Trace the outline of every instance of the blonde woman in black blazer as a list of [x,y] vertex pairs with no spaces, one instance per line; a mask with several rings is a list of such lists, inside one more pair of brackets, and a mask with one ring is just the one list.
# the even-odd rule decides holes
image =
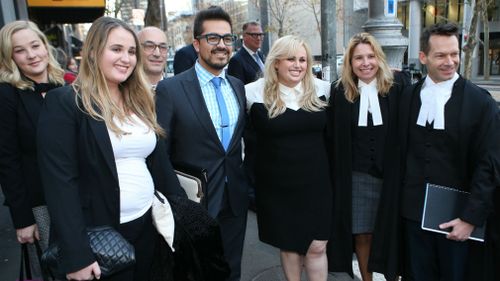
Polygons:
[[[63,87],[48,93],[45,105],[41,112],[38,135],[39,154],[42,177],[49,209],[54,228],[54,238],[59,244],[61,251],[61,269],[69,280],[89,280],[100,277],[100,268],[91,251],[85,228],[92,226],[109,225],[119,231],[135,248],[136,262],[135,266],[118,273],[105,280],[147,280],[151,267],[157,233],[152,224],[150,208],[155,188],[167,196],[174,194],[186,196],[179,184],[167,157],[162,138],[164,133],[157,123],[152,93],[143,72],[139,41],[131,28],[119,19],[103,17],[95,21],[89,31],[83,47],[79,76],[72,86]],[[127,211],[121,208],[125,205],[133,205],[145,198],[140,210],[133,219],[126,219]],[[134,161],[134,169],[126,169],[119,160]],[[128,175],[137,175],[146,181],[138,181]],[[124,152],[133,153],[133,157],[122,157]],[[139,196],[128,198],[126,191],[131,193]]]
[[5,25],[0,31],[0,182],[5,198],[5,203],[9,208],[15,230],[18,243],[32,243],[36,240],[41,240],[41,245],[44,249],[48,244],[49,227],[48,214],[46,210],[38,166],[36,144],[36,133],[39,113],[43,102],[45,93],[50,89],[61,86],[64,82],[63,77],[64,72],[59,66],[49,50],[48,42],[45,36],[34,23],[27,21],[15,21]]

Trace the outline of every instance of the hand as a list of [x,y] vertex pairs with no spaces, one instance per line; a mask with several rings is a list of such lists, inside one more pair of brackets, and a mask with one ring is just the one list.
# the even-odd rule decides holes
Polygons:
[[468,223],[458,218],[457,218],[453,220],[445,223],[440,224],[439,226],[441,229],[452,228],[452,231],[447,235],[447,239],[458,241],[466,241],[470,236],[470,235],[474,229],[474,225]]
[[27,227],[19,229],[16,229],[16,235],[18,242],[22,244],[27,243],[34,243],[35,239],[40,241],[38,229],[36,224],[34,224]]
[[86,280],[93,280],[95,276],[95,279],[100,279],[101,271],[97,261],[90,265],[78,271],[71,273],[67,274],[66,277],[69,280],[75,280],[79,281]]

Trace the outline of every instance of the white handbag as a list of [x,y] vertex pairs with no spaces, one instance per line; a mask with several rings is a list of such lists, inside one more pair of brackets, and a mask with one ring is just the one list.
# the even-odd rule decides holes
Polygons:
[[160,235],[164,237],[165,240],[173,252],[175,252],[173,245],[174,240],[175,224],[173,213],[170,205],[168,201],[165,196],[161,193],[159,191],[155,190],[152,207],[152,215],[153,223]]

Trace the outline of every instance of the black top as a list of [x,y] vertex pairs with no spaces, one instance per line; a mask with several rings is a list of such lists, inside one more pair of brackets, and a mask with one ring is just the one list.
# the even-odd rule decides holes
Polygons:
[[330,232],[332,196],[324,134],[326,122],[326,111],[312,112],[288,109],[282,114],[272,119],[268,118],[268,113],[263,103],[255,103],[251,106],[250,115],[257,136],[256,179],[256,199],[259,236],[262,241],[284,250],[297,252],[302,255],[306,254],[312,240],[327,240]]
[[36,138],[36,132],[38,125],[38,116],[44,100],[41,94],[60,85],[46,83],[34,84],[34,90],[28,89],[24,90],[18,89],[7,83],[0,83],[0,182],[5,198],[5,204],[9,207],[15,229],[27,227],[35,223],[32,211],[33,207],[45,204],[41,182],[37,157]]
[[430,123],[423,127],[416,124],[421,104],[420,95],[415,95],[412,102],[411,109],[411,115],[409,127],[409,139],[407,156],[406,161],[406,172],[404,176],[404,185],[402,201],[402,216],[409,219],[421,222],[426,183],[430,183],[450,187],[464,189],[464,177],[459,173],[457,149],[458,151],[458,130],[459,98],[456,94],[451,96],[445,106],[445,130],[435,130]]
[[387,96],[379,96],[378,98],[382,116],[383,124],[374,127],[373,123],[372,114],[368,112],[368,119],[367,126],[358,126],[360,101],[359,97],[354,103],[353,106],[351,123],[352,127],[352,170],[354,171],[366,173],[378,178],[382,178],[383,174],[384,148],[385,142],[385,138],[387,131],[388,105],[388,100]]

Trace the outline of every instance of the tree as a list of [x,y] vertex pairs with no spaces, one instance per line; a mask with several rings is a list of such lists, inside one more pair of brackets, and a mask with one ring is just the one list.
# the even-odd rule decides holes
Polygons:
[[287,34],[292,30],[291,25],[293,25],[293,21],[290,17],[290,12],[295,1],[289,0],[268,0],[269,11],[272,19],[276,23],[277,27],[274,31],[280,37],[281,37]]
[[321,0],[302,0],[303,4],[311,11],[314,17],[316,24],[317,31],[318,31],[321,36]]
[[165,13],[164,4],[163,0],[148,0],[148,3],[145,15],[144,22],[145,26],[155,26],[163,30],[167,30],[166,23],[166,18]]
[[463,74],[464,78],[469,79],[471,78],[472,70],[472,54],[479,41],[476,36],[479,20],[481,20],[483,25],[484,40],[483,42],[483,71],[485,80],[489,79],[490,68],[489,47],[489,30],[488,13],[494,2],[493,0],[475,0],[477,1],[470,0],[467,4],[474,6],[471,20],[467,35],[466,43],[463,49],[464,55],[464,65]]
[[477,28],[479,15],[480,13],[481,5],[479,4],[481,0],[479,0],[474,7],[472,16],[470,24],[467,32],[467,36],[466,43],[463,49],[464,55],[464,64],[463,75],[465,79],[470,79],[472,71],[472,54],[478,42],[476,35]]

